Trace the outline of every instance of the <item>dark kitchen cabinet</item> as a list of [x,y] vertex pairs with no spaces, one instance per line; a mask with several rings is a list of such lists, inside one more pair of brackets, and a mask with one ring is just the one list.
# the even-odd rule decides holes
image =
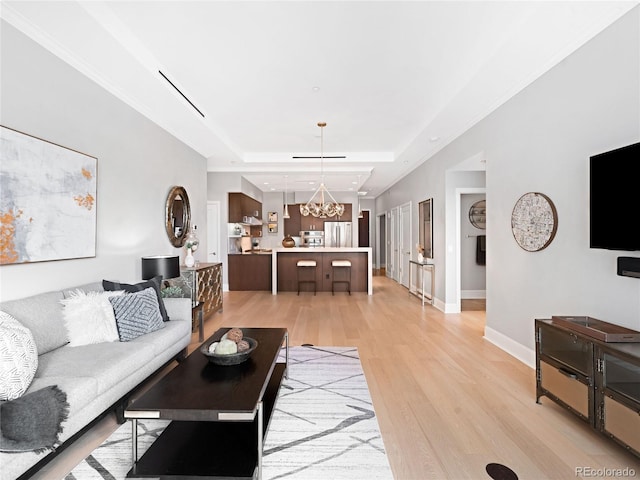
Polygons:
[[238,193],[230,192],[228,195],[228,208],[229,210],[228,223],[242,223],[245,217],[254,217],[258,219],[262,219],[262,203],[242,193]]
[[292,236],[299,236],[299,231],[324,231],[324,221],[352,221],[352,204],[344,204],[345,210],[343,216],[337,217],[318,218],[311,215],[305,217],[300,214],[300,204],[292,204],[288,206],[290,219],[285,219],[284,224],[285,234],[288,234]]
[[228,256],[228,278],[230,291],[260,291],[264,290],[271,291],[272,287],[272,254],[234,254]]

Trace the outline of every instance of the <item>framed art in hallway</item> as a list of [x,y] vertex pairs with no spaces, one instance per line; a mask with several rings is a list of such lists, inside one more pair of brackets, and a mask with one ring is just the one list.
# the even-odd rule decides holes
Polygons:
[[29,263],[56,260],[95,257],[96,247],[97,158],[93,157],[27,134],[2,126],[0,130],[0,179],[1,183],[0,198],[0,265]]

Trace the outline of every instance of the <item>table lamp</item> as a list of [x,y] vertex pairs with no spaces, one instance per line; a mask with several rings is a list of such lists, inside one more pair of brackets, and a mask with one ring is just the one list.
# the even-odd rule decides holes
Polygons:
[[179,256],[159,255],[155,256],[142,257],[142,279],[147,280],[161,274],[163,280],[179,277],[181,273],[180,274]]

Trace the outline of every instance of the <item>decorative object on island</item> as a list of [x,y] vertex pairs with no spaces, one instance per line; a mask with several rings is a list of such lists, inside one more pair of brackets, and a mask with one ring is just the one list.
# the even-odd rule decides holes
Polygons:
[[[321,153],[320,157],[321,163],[321,183],[308,202],[300,205],[300,211],[303,216],[311,215],[315,217],[322,218],[337,216],[342,216],[345,208],[344,205],[338,203],[330,193],[324,184],[323,163],[323,130],[326,125],[326,122],[320,122],[316,125],[321,128]],[[325,193],[327,194],[331,201],[325,203]],[[319,195],[319,201],[314,199]]]
[[433,199],[428,199],[419,203],[419,219],[418,223],[419,227],[419,244],[422,250],[423,259],[433,259],[433,249],[432,245],[433,237]]
[[2,183],[0,190],[0,215],[2,219],[0,265],[29,263],[77,258],[96,257],[96,241],[97,159],[93,157],[5,127],[0,125],[0,176]]
[[167,234],[172,245],[177,248],[181,248],[184,244],[187,234],[190,230],[191,213],[189,200],[185,189],[180,186],[176,186],[171,189],[167,198],[165,209],[166,229]]
[[196,233],[197,226],[194,226],[190,231],[185,240],[184,246],[185,246],[187,253],[185,259],[185,266],[189,267],[193,267],[195,264],[195,260],[193,254],[198,248],[199,244],[199,240]]
[[142,280],[148,280],[161,274],[163,280],[175,278],[180,276],[179,256],[159,255],[156,256],[152,256],[142,257]]
[[291,248],[295,246],[295,241],[291,236],[287,234],[282,241],[282,246],[286,248]]
[[558,221],[556,208],[549,197],[539,192],[529,192],[521,196],[514,206],[511,217],[512,231],[514,237],[519,246],[526,251],[533,252],[542,250],[548,246],[552,241],[556,234]]

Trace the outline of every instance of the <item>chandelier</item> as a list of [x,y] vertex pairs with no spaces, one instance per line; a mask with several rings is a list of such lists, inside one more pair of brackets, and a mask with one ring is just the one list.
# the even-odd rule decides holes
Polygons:
[[[323,128],[327,125],[324,121],[317,124],[321,130],[321,181],[320,185],[306,204],[300,204],[300,213],[304,216],[311,215],[315,217],[322,218],[338,216],[342,216],[344,212],[344,205],[338,203],[329,192],[324,183],[323,166]],[[329,201],[325,202],[325,193]]]

